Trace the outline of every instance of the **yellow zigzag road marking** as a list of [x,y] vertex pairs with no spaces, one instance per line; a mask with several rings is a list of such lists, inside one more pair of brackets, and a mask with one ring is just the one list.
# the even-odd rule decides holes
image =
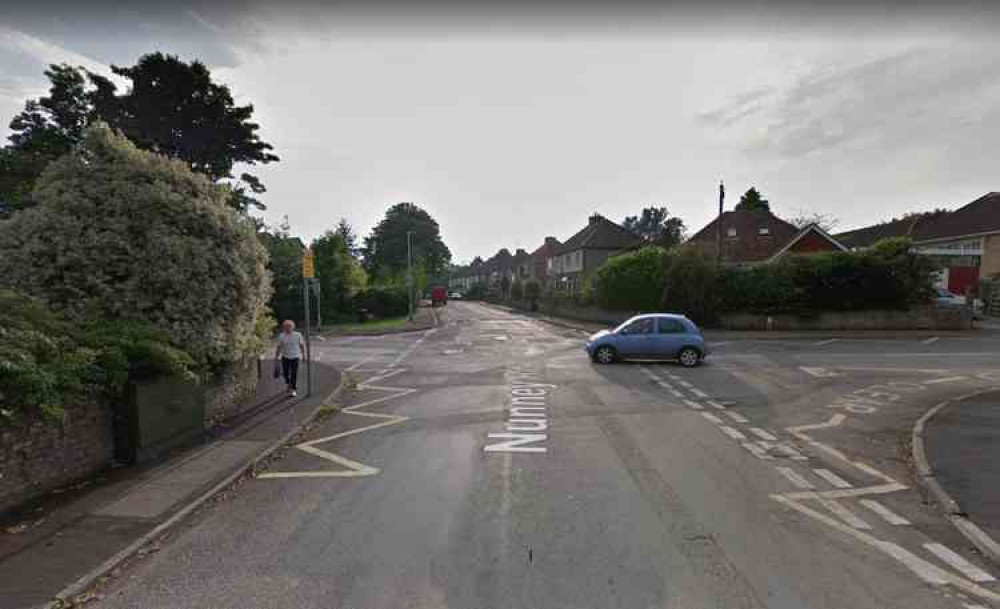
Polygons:
[[416,389],[372,385],[372,381],[379,381],[406,371],[402,368],[396,369],[383,369],[380,374],[359,385],[357,389],[370,389],[396,392],[391,394],[377,398],[343,409],[341,412],[358,416],[383,420],[381,422],[298,444],[295,448],[345,467],[345,470],[329,471],[270,472],[259,474],[257,478],[318,478],[341,477],[359,477],[375,475],[381,472],[378,468],[360,463],[331,452],[315,447],[317,445],[378,428],[385,427],[405,422],[409,418],[404,416],[359,411],[359,409],[416,392]]

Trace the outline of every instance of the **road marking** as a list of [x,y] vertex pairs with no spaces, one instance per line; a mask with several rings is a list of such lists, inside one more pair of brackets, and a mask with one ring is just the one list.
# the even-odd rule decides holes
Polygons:
[[815,488],[811,483],[791,468],[787,467],[775,467],[781,473],[794,485],[798,488],[807,490],[811,490]]
[[749,431],[758,437],[766,441],[773,442],[777,442],[777,437],[765,430],[761,428],[751,427]]
[[821,477],[832,485],[837,488],[853,488],[853,485],[848,482],[829,470],[825,469],[813,469],[814,473]]
[[815,377],[820,378],[828,378],[840,376],[840,375],[836,373],[830,372],[825,368],[819,367],[813,367],[799,366],[800,370],[801,370]]
[[710,400],[706,400],[706,403],[710,406],[716,409],[720,410],[724,410],[725,408],[726,407],[714,401]]
[[820,498],[818,501],[847,524],[859,530],[870,530],[872,527],[858,517],[844,506],[832,499]]
[[940,337],[935,336],[922,341],[920,341],[924,344],[932,344],[940,340]]
[[908,372],[926,374],[942,374],[950,372],[946,369],[907,368],[892,368],[880,367],[858,366],[853,367],[837,366],[839,370],[854,371],[881,372]]
[[922,384],[927,385],[942,383],[953,382],[965,380],[969,377],[966,376],[957,376],[953,377],[950,377],[934,379],[927,380],[922,382]]
[[678,390],[668,383],[664,381],[658,381],[659,386],[663,388],[668,390],[671,394],[678,398],[682,398],[683,400],[684,395]]
[[691,388],[690,391],[694,394],[702,398],[709,398],[710,396],[706,393],[696,388]]
[[741,445],[755,456],[761,459],[768,460],[774,459],[765,450],[756,444],[750,442],[746,442]]
[[949,580],[941,569],[921,559],[894,543],[888,541],[881,540],[877,541],[878,546],[909,568],[919,577],[927,583],[938,585],[949,583]]
[[693,389],[694,387],[691,383],[684,380],[679,379],[675,381],[682,386],[689,389]]
[[692,408],[696,410],[700,410],[704,409],[702,405],[692,400],[688,399],[684,399],[685,404]]
[[720,418],[710,413],[706,412],[701,412],[702,416],[713,423],[721,425],[724,422]]
[[770,496],[775,500],[785,505],[867,545],[883,552],[906,566],[926,582],[939,585],[951,584],[968,593],[990,601],[1000,601],[1000,595],[971,581],[954,575],[912,554],[894,543],[877,539],[870,534],[852,528],[809,507],[790,497],[778,494]]
[[823,340],[812,343],[813,345],[817,346],[821,346],[831,344],[831,343],[839,341],[841,339],[834,338],[830,338],[832,339]]
[[924,543],[923,545],[926,549],[973,581],[981,583],[995,581],[995,578],[984,570],[973,564],[947,547],[939,543]]
[[880,503],[876,501],[868,499],[862,499],[858,502],[880,516],[888,523],[895,526],[902,526],[911,524],[908,520],[898,515],[887,508]]
[[728,426],[722,425],[720,427],[721,431],[730,437],[738,441],[742,441],[747,439],[745,435],[739,431],[734,428]]
[[748,419],[742,415],[738,413],[730,411],[725,411],[726,415],[733,420],[739,423],[749,423]]
[[987,607],[982,605],[974,604],[964,604],[965,609],[990,609]]
[[780,443],[776,445],[777,450],[783,453],[788,457],[793,460],[798,460],[803,461],[809,459],[803,455],[797,450],[790,445],[785,443]]

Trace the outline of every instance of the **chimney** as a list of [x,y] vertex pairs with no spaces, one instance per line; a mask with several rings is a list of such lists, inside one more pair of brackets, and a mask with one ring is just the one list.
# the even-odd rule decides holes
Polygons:
[[589,220],[589,224],[594,224],[601,220],[602,216],[598,213],[595,213],[590,216]]
[[525,249],[521,248],[517,248],[516,253],[516,255],[527,255],[527,253]]
[[557,243],[557,239],[556,238],[551,236],[547,236],[546,238],[545,236],[545,244],[548,245],[553,245],[553,246]]

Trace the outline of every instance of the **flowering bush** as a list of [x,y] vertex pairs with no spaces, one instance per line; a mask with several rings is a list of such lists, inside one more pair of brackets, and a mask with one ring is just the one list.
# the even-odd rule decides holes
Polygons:
[[200,365],[218,366],[241,359],[263,347],[259,329],[271,287],[266,264],[266,251],[258,241],[252,222],[226,205],[231,193],[190,170],[184,163],[138,149],[123,136],[100,123],[88,127],[77,151],[52,163],[39,180],[32,195],[37,205],[0,224],[0,275],[16,289],[44,300],[50,307],[74,320],[97,319],[146,322],[166,332],[173,344],[190,353]]

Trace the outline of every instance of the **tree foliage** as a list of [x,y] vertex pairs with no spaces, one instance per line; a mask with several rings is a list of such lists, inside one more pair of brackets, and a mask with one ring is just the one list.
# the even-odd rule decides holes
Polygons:
[[141,57],[135,66],[127,67],[112,66],[112,72],[128,81],[130,88],[120,93],[112,81],[100,75],[64,64],[51,66],[45,73],[51,84],[48,96],[27,102],[24,111],[12,120],[10,143],[0,155],[0,198],[11,211],[32,205],[28,195],[46,165],[68,152],[80,142],[84,128],[89,122],[100,120],[121,131],[139,147],[184,161],[192,169],[206,175],[213,181],[232,180],[230,204],[243,211],[251,206],[264,207],[257,197],[267,190],[258,178],[246,172],[236,177],[231,172],[237,163],[252,165],[277,161],[270,145],[259,138],[257,124],[251,121],[253,106],[236,104],[228,87],[214,82],[207,67],[199,61],[186,63],[171,55],[152,53]]
[[635,251],[611,257],[596,271],[596,298],[598,305],[609,310],[655,311],[660,304],[663,266],[663,261],[666,253],[663,248],[656,246],[647,246]]
[[165,376],[189,379],[194,377],[194,363],[187,353],[172,346],[168,333],[141,322],[70,320],[53,312],[40,301],[7,289],[0,289],[0,424],[17,422],[21,417],[38,415],[56,420],[74,400],[92,398],[114,399],[120,396],[127,380]]
[[659,245],[665,248],[669,248],[679,244],[684,239],[685,227],[683,221],[677,217],[671,217],[666,207],[654,207],[650,206],[643,209],[639,216],[628,216],[622,221],[622,226],[640,237],[645,243]]
[[770,212],[770,206],[769,201],[762,196],[755,187],[750,187],[741,197],[740,201],[735,207],[735,211],[763,211]]
[[0,224],[0,272],[14,288],[43,299],[48,305],[74,319],[110,319],[147,322],[169,334],[173,342],[189,351],[200,364],[224,364],[258,351],[262,342],[258,332],[271,287],[264,250],[250,221],[227,206],[227,193],[179,161],[140,150],[101,122],[85,129],[82,141],[73,154],[62,157],[47,168],[31,194],[37,205]]
[[338,231],[331,230],[314,240],[311,247],[314,255],[316,276],[320,286],[323,319],[330,320],[352,316],[355,312],[355,297],[365,286],[366,281],[365,274],[360,264],[351,254],[342,234]]
[[358,244],[357,235],[351,225],[347,222],[346,218],[341,218],[335,230],[338,235],[342,238],[350,255],[355,258],[359,258],[361,254],[361,250]]
[[407,267],[407,232],[412,231],[412,258],[414,267],[421,265],[427,275],[437,275],[443,273],[451,258],[451,252],[442,240],[438,223],[424,210],[412,203],[398,203],[388,209],[385,216],[365,239],[363,248],[364,268],[376,282],[391,282],[395,278],[402,277]]
[[302,259],[305,247],[300,238],[291,236],[287,215],[281,224],[258,233],[258,237],[268,252],[268,262],[267,266],[272,278],[273,290],[268,304],[271,311],[278,320],[290,319],[302,323],[305,317],[303,300]]
[[832,232],[839,223],[839,220],[830,215],[819,212],[809,212],[805,210],[800,210],[797,214],[788,220],[789,223],[800,229],[813,224],[818,226],[825,231]]

